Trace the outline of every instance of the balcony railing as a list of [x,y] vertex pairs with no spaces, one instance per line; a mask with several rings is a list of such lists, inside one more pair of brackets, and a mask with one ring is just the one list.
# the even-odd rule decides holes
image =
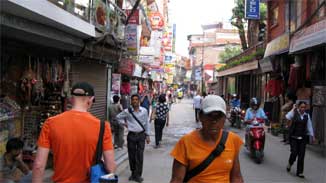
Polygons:
[[218,71],[222,71],[239,65],[263,58],[265,50],[266,44],[265,42],[261,42],[247,49],[243,52],[227,60],[226,61],[226,65],[225,65],[218,69]]
[[240,54],[230,58],[231,59],[226,60],[226,62],[227,64],[233,61],[241,59],[242,57],[251,55],[257,52],[257,51],[264,50],[266,46],[266,43],[264,42],[260,42],[255,45],[245,50],[241,53]]
[[98,30],[104,33],[108,32],[114,35],[118,38],[123,39],[124,25],[127,17],[124,11],[113,2],[109,0],[47,0],[54,4],[72,14],[79,17],[84,20],[96,26],[97,30]]

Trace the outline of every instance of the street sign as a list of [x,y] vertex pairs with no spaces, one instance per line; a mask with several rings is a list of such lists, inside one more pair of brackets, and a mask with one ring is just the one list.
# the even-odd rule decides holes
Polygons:
[[260,0],[246,0],[245,3],[245,18],[248,19],[260,19],[260,13],[259,4]]

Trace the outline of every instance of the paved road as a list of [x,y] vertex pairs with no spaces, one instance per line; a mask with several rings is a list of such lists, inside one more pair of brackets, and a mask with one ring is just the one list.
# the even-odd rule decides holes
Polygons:
[[[319,154],[307,150],[305,162],[305,179],[297,178],[295,175],[296,166],[293,166],[291,173],[287,173],[285,169],[289,154],[289,146],[280,143],[280,137],[276,137],[268,134],[266,141],[265,156],[264,161],[258,165],[250,158],[246,150],[244,148],[240,153],[240,157],[241,169],[245,182],[254,183],[296,183],[301,182],[322,183],[326,183],[326,159]],[[153,148],[153,142],[146,146],[144,157],[144,172],[143,170],[144,183],[168,183],[171,177],[172,158],[168,155],[174,145],[181,136],[196,128],[196,126],[191,103],[191,100],[184,99],[181,103],[175,104],[173,105],[171,115],[171,125],[167,128],[164,129],[164,134],[162,148],[156,149]],[[130,174],[128,163],[128,160],[125,164],[125,168],[119,175],[119,182],[124,183],[128,182],[128,178]],[[230,128],[227,122],[226,128],[238,134],[243,138],[244,134],[243,130],[239,130]],[[154,141],[154,132],[151,137],[151,140]]]

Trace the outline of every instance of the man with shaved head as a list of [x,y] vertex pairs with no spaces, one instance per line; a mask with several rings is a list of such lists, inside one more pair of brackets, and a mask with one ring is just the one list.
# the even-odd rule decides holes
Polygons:
[[[86,182],[90,181],[89,173],[90,168],[93,164],[100,128],[100,120],[88,112],[95,100],[95,95],[93,87],[89,84],[85,82],[79,82],[74,85],[71,90],[72,100],[72,109],[56,116],[48,118],[44,124],[38,140],[38,148],[33,170],[33,182],[37,183],[41,182],[48,157],[49,151],[52,150],[54,158],[54,174],[52,178],[53,182],[62,182],[67,183]],[[116,165],[114,161],[114,155],[111,131],[109,123],[105,123],[105,126],[103,140],[103,154],[105,167],[107,171],[112,173],[116,170]]]

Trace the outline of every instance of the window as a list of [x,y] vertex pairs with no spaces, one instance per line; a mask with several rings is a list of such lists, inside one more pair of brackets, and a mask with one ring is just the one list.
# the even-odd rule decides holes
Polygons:
[[278,22],[278,10],[279,10],[278,6],[274,8],[273,8],[271,12],[271,17],[270,21],[271,23],[271,27],[276,26]]
[[293,1],[289,1],[290,5],[290,31],[292,32],[296,30],[297,18],[297,2]]

